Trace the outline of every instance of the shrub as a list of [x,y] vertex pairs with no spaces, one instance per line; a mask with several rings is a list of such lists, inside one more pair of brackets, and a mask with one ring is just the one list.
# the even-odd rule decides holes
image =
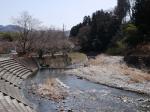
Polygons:
[[107,49],[106,53],[112,55],[123,55],[126,48],[126,46],[122,41],[121,39],[121,41],[117,41],[115,46],[111,47]]
[[126,42],[129,47],[132,46],[132,47],[137,45],[140,41],[142,41],[140,37],[138,35],[138,30],[136,26],[132,24],[128,24],[126,28],[124,29],[125,37],[125,44]]

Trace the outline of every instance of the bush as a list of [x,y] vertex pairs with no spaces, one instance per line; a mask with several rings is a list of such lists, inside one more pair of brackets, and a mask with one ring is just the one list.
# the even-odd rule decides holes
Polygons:
[[124,29],[125,37],[125,44],[126,42],[129,47],[132,46],[132,47],[137,45],[140,41],[142,41],[138,35],[138,30],[136,26],[132,24],[128,24],[126,28]]
[[112,47],[107,49],[106,53],[110,55],[123,55],[126,48],[126,46],[122,41],[118,41],[115,46]]
[[71,59],[71,63],[77,63],[86,62],[87,58],[87,56],[85,54],[77,52],[72,52],[74,53],[68,53],[68,57]]

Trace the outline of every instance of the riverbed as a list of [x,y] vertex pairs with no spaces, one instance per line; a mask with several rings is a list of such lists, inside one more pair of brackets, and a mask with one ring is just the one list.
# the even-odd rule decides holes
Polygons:
[[[25,83],[25,87],[26,87],[23,92],[25,97],[32,103],[39,112],[150,112],[150,97],[148,96],[132,92],[117,89],[102,85],[91,82],[84,79],[78,78],[77,76],[71,75],[67,75],[64,73],[65,69],[41,69],[43,70],[39,70],[36,74],[31,77],[29,77]],[[44,84],[47,78],[52,78],[60,81],[63,87],[64,85],[68,94],[65,98],[60,100],[61,101],[54,101],[46,97],[42,97],[39,95],[35,93],[30,93],[28,87],[32,84],[30,83],[39,84]]]

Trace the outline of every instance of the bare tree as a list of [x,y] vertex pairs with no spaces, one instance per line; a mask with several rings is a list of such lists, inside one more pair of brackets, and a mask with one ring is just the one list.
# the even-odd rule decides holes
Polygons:
[[126,18],[128,13],[130,10],[130,5],[129,0],[117,0],[117,6],[114,11],[115,15],[117,16],[119,21],[121,22],[119,23],[123,22],[126,22]]
[[135,4],[135,1],[137,0],[127,0],[128,5],[129,7],[128,11],[128,15],[130,18],[131,20],[132,16],[132,11]]
[[36,19],[35,19],[27,12],[22,12],[20,16],[16,18],[13,19],[14,24],[18,26],[17,30],[18,30],[17,36],[18,38],[17,47],[17,51],[20,53],[25,54],[31,51],[33,49],[31,49],[32,47],[31,46],[33,42],[34,31],[39,28],[40,22]]
[[69,52],[73,47],[73,45],[66,36],[65,36],[63,31],[56,30],[52,30],[54,31],[51,31],[51,33],[48,33],[51,35],[49,39],[50,39],[50,43],[51,47],[50,46],[50,51],[52,55],[53,56],[56,52],[61,53],[64,55],[66,55],[68,51]]
[[34,51],[38,54],[40,58],[42,58],[44,54],[49,54],[47,55],[55,56],[53,55],[57,53],[66,54],[69,50],[70,52],[70,50],[72,46],[70,45],[72,45],[70,41],[69,41],[67,37],[65,37],[62,31],[51,29],[47,29],[49,30],[41,30],[36,32],[36,36],[34,36],[34,48],[33,46]]

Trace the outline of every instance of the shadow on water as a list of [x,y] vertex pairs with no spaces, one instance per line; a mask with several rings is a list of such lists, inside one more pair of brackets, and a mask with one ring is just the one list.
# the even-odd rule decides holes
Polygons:
[[105,86],[88,81],[83,79],[79,79],[78,77],[69,75],[66,75],[62,72],[65,70],[61,69],[41,69],[33,76],[29,78],[26,82],[26,87],[27,87],[33,82],[39,84],[45,83],[45,80],[49,78],[53,78],[58,79],[64,84],[70,88],[68,88],[69,94],[69,96],[63,100],[59,102],[55,102],[41,97],[33,94],[29,94],[27,88],[24,92],[26,98],[33,103],[37,105],[39,112],[58,112],[62,110],[66,112],[111,112],[143,112],[148,112],[150,109],[150,101],[148,96],[143,96],[139,94],[134,93],[127,91],[117,89]]

